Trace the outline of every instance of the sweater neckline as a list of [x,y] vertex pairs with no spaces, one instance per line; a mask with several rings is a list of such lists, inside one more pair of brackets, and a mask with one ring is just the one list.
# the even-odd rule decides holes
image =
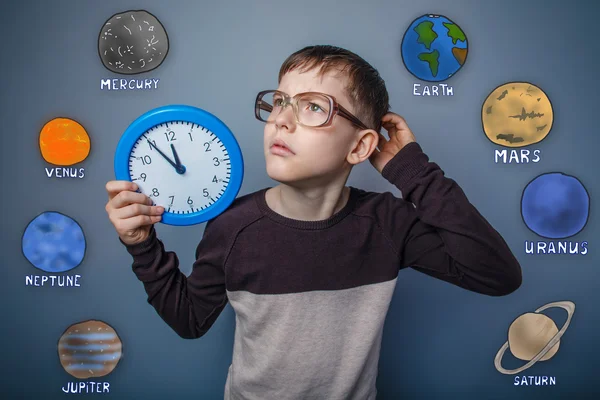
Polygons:
[[344,207],[332,216],[324,220],[311,221],[292,219],[284,216],[276,212],[269,207],[266,201],[266,191],[273,187],[267,187],[257,192],[256,200],[259,208],[267,217],[274,221],[292,228],[311,230],[326,229],[338,223],[350,213],[354,208],[358,193],[355,187],[349,186],[350,190],[349,197]]

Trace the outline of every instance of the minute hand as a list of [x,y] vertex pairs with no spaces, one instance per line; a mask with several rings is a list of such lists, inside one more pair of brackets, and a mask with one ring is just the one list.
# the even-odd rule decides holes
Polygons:
[[179,169],[179,166],[173,161],[164,153],[154,145],[154,143],[147,139],[148,143],[158,151],[159,154],[163,157],[177,170]]

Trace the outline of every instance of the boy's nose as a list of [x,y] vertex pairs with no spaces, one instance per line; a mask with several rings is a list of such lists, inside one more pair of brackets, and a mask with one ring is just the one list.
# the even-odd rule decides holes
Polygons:
[[281,108],[278,114],[275,119],[275,125],[279,128],[284,126],[291,130],[295,124],[295,117],[292,104],[287,103],[284,107]]

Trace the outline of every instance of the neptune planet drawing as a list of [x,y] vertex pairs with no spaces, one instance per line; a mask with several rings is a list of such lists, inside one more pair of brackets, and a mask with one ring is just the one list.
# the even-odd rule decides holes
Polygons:
[[424,81],[439,82],[449,79],[461,69],[467,59],[468,45],[466,35],[458,25],[445,16],[428,14],[420,17],[413,21],[405,33],[401,47],[402,59],[409,72],[419,79]]
[[63,214],[56,212],[44,212],[32,220],[27,227],[22,238],[22,250],[24,255],[33,266],[46,272],[57,273],[68,271],[77,267],[82,261],[85,254],[86,242],[82,228],[75,220]]

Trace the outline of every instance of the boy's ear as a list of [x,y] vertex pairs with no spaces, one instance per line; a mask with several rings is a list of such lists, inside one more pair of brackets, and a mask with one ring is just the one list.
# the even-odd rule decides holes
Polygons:
[[353,165],[359,164],[366,160],[368,160],[371,155],[376,149],[378,145],[379,137],[378,133],[374,130],[370,129],[365,129],[357,133],[357,139],[354,143],[354,145],[351,150],[347,157],[348,162]]

